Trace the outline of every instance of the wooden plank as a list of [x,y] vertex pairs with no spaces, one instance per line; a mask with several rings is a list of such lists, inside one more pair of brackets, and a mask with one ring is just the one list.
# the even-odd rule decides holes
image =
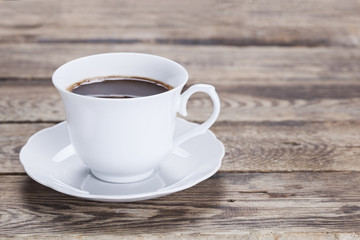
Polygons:
[[0,78],[49,79],[56,68],[68,61],[88,55],[109,52],[140,52],[158,55],[172,59],[183,65],[189,71],[190,80],[213,83],[224,82],[232,83],[242,81],[255,83],[259,82],[269,82],[281,84],[294,81],[315,83],[332,82],[359,82],[360,78],[360,48],[325,48],[321,47],[315,48],[299,47],[295,48],[275,47],[248,47],[198,46],[160,45],[152,44],[132,44],[128,45],[114,44],[25,44],[20,44],[0,44],[0,51],[1,55],[0,62]]
[[133,203],[102,203],[83,200],[58,193],[34,182],[26,176],[0,176],[0,182],[2,223],[0,227],[0,232],[3,237],[15,235],[45,235],[56,236],[110,234],[121,236],[144,234],[159,236],[166,234],[188,234],[231,235],[255,231],[264,233],[269,232],[336,232],[349,233],[358,231],[360,222],[360,193],[359,189],[360,173],[356,172],[318,173],[298,172],[296,173],[229,173],[217,174],[213,177],[190,189],[171,195],[157,199]]
[[[218,121],[337,121],[357,121],[360,117],[360,81],[356,83],[313,83],[297,81],[287,82],[280,84],[263,81],[255,83],[239,81],[229,85],[226,80],[214,83],[222,103],[222,109]],[[0,81],[0,121],[4,122],[25,121],[61,121],[65,119],[64,109],[59,95],[49,79],[41,81]],[[212,109],[212,103],[205,94],[196,94],[190,100],[188,104],[189,113],[188,120],[201,122],[207,119]],[[188,85],[197,83],[191,80]]]
[[[321,240],[360,240],[360,233],[332,233],[326,232],[318,233],[300,233],[279,232],[275,233],[271,232],[268,233],[254,232],[247,233],[243,232],[235,234],[220,234],[212,233],[214,234],[198,233],[193,234],[187,233],[180,233],[166,232],[166,239],[175,239],[188,240],[197,239],[218,240],[227,239],[247,240],[251,239],[276,240],[289,240],[287,239],[296,240],[310,239]],[[12,240],[35,240],[42,239],[46,238],[51,240],[56,239],[62,240],[79,239],[86,237],[87,240],[102,240],[115,239],[120,237],[114,234],[90,235],[84,233],[82,234],[68,234],[60,236],[56,236],[45,234],[40,235],[12,236],[11,237]],[[150,234],[136,234],[136,236],[134,235],[129,236],[129,239],[142,240],[144,239],[163,240],[165,234],[158,235]],[[0,237],[0,240],[8,240],[8,237]]]
[[23,168],[19,160],[19,153],[22,147],[33,134],[42,129],[52,126],[54,124],[0,124],[0,133],[1,131],[0,140],[0,173],[20,173],[24,172]]
[[250,122],[244,122],[230,123],[232,122],[217,123],[212,129],[213,131],[225,145],[226,153],[221,171],[259,171],[263,172],[272,171],[325,171],[352,170],[356,171],[360,170],[360,133],[359,122],[317,122],[295,121],[274,122],[267,121],[258,123]]
[[[300,171],[360,171],[360,133],[359,122],[305,122],[300,121],[270,122],[217,122],[211,129],[225,145],[226,154],[223,160],[223,164],[220,171],[225,172],[264,172],[279,171],[283,172]],[[30,136],[41,129],[51,126],[53,124],[0,124],[0,173],[23,173],[24,171],[19,161],[18,155],[21,148]]]
[[302,1],[274,0],[270,2],[261,0],[247,1],[220,1],[212,0],[190,1],[167,1],[153,0],[139,3],[128,0],[122,1],[108,0],[104,3],[93,0],[89,0],[85,3],[69,0],[63,1],[47,1],[33,0],[29,1],[0,1],[0,42],[42,42],[46,43],[57,42],[83,42],[136,43],[140,42],[171,43],[188,45],[195,44],[216,44],[245,46],[249,45],[322,46],[360,46],[360,12],[358,2],[354,0],[343,0],[340,5],[337,0]]
[[[14,44],[0,45],[3,56],[0,60],[0,86],[0,103],[0,121],[58,121],[64,119],[64,115],[61,103],[55,89],[51,86],[50,79],[52,72],[64,62],[74,58],[98,52],[115,51],[136,51],[154,53],[176,60],[189,69],[190,77],[189,84],[200,83],[209,83],[215,85],[221,97],[223,107],[219,120],[244,121],[258,121],[269,120],[274,121],[303,120],[331,121],[359,119],[360,108],[358,103],[360,95],[360,69],[357,63],[360,62],[360,50],[347,49],[307,48],[245,48],[223,47],[193,47],[138,45],[121,46],[117,45],[102,45],[90,44],[86,45],[57,44],[51,45],[29,44],[20,45]],[[202,96],[195,96],[189,104],[191,120],[201,121],[207,118],[211,107],[210,102]],[[41,80],[27,82],[26,79],[39,79]],[[12,81],[20,78],[19,82]]]

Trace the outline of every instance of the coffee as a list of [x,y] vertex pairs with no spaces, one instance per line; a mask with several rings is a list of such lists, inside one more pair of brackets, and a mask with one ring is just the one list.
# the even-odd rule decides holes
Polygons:
[[134,77],[112,76],[105,77],[100,77],[88,79],[83,80],[74,84],[67,88],[68,91],[78,94],[82,95],[95,97],[102,98],[129,98],[144,97],[154,95],[165,92],[173,88],[169,85],[164,83],[153,79],[141,77]]

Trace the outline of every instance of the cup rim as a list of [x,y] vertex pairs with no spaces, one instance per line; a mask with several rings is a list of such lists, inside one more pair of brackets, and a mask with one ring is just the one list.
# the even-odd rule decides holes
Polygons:
[[[104,101],[108,102],[109,101],[113,102],[120,101],[134,101],[145,100],[158,97],[169,94],[179,89],[182,89],[187,82],[189,75],[187,71],[183,66],[176,62],[170,59],[156,55],[136,52],[111,52],[107,53],[103,53],[90,55],[74,59],[63,64],[55,70],[52,76],[52,81],[53,85],[57,88],[57,90],[61,92],[72,96],[90,100],[93,101]],[[184,75],[185,81],[177,86],[169,90],[162,93],[152,95],[133,98],[98,98],[90,96],[82,95],[71,92],[59,86],[55,79],[57,74],[65,67],[77,61],[83,60],[89,58],[101,56],[105,56],[108,55],[129,55],[148,56],[157,58],[165,60],[173,64],[183,71]],[[96,77],[98,76],[93,76]]]

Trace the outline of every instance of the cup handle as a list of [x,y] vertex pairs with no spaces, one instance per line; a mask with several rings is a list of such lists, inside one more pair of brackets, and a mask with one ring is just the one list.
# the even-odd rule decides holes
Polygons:
[[185,117],[187,116],[187,111],[186,107],[188,100],[192,94],[199,92],[205,93],[209,95],[213,103],[213,110],[211,115],[208,120],[201,124],[195,127],[179,136],[174,139],[174,150],[178,147],[183,143],[189,139],[201,134],[205,133],[213,124],[216,120],[219,114],[220,110],[220,102],[219,97],[215,90],[214,86],[206,84],[195,84],[186,90],[181,96],[180,100],[180,104],[178,112]]

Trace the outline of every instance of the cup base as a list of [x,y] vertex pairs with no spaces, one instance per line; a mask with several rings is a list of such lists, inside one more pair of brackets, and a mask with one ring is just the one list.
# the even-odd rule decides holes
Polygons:
[[133,175],[111,175],[102,173],[92,170],[91,169],[91,173],[97,178],[103,181],[113,183],[131,183],[141,181],[151,176],[154,172],[154,170],[151,170],[144,173]]

